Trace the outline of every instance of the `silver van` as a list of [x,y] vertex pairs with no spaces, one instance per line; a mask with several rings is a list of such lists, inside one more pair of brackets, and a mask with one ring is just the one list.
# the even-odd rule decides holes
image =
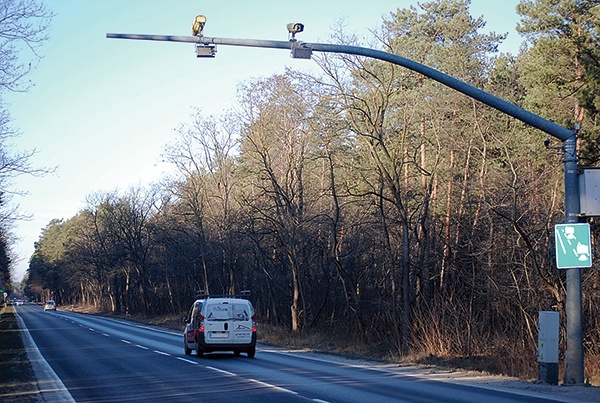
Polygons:
[[182,322],[186,324],[183,336],[185,354],[190,355],[194,349],[199,357],[209,352],[220,351],[232,351],[238,357],[243,351],[250,358],[255,357],[256,345],[256,326],[254,309],[250,301],[244,298],[250,294],[244,293],[237,295],[201,295],[193,304],[190,309],[189,316],[182,317]]

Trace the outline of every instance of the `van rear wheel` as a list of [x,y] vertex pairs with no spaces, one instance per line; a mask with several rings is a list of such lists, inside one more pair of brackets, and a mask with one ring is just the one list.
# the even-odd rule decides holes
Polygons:
[[191,351],[192,351],[188,346],[187,341],[185,336],[183,337],[184,347],[184,351],[186,355],[191,355]]

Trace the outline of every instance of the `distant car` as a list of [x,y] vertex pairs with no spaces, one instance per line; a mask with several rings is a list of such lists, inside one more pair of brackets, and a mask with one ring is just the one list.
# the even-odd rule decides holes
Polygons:
[[47,300],[44,306],[44,311],[52,310],[56,311],[56,306],[55,301],[51,300]]
[[250,294],[245,293],[240,295],[215,296],[203,295],[193,303],[188,317],[183,316],[182,320],[186,325],[183,336],[184,352],[188,355],[195,349],[198,356],[202,356],[206,353],[216,351],[233,351],[236,356],[243,352],[250,358],[255,357],[256,345],[256,325],[253,307],[249,300],[242,298]]
[[22,306],[24,302],[22,299],[17,299],[16,301],[16,305],[18,306]]

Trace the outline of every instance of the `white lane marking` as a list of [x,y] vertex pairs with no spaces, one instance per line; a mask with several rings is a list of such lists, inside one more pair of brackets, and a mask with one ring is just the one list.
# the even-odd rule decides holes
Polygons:
[[123,339],[121,339],[121,341],[127,344],[131,344],[131,342],[127,340]]
[[269,388],[284,392],[289,393],[296,395],[298,395],[298,392],[297,392],[287,389],[274,385],[264,382],[254,379],[247,379],[250,381]]
[[159,354],[166,356],[172,356],[168,353],[156,350],[152,350],[156,353]]
[[[271,384],[261,381],[254,379],[248,378],[247,380],[265,387],[284,392],[293,394],[298,396],[298,392],[297,392],[287,389]],[[213,367],[209,366],[205,366],[206,369],[208,369],[227,375],[237,377],[239,377],[239,375],[234,373]]]
[[176,359],[192,364],[196,365],[200,365],[197,362],[193,361],[180,357],[176,357]]
[[205,368],[216,371],[217,372],[228,375],[233,376],[238,376],[237,374],[223,370],[214,367],[208,366],[205,367]]
[[330,403],[330,402],[325,400],[319,399],[312,399],[312,401],[320,403]]
[[137,344],[134,346],[137,347],[141,349],[147,350],[149,349],[148,347]]
[[95,329],[91,328],[89,328],[87,329],[93,332],[95,332]]

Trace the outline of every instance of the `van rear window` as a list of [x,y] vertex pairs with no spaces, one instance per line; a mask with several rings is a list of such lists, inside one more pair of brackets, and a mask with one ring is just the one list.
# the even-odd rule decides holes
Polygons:
[[223,321],[228,320],[232,318],[232,305],[208,305],[207,310],[207,320],[212,321]]
[[232,304],[208,305],[206,319],[209,321],[220,321],[233,320],[246,321],[250,319],[250,313],[247,305],[243,304],[237,304]]

